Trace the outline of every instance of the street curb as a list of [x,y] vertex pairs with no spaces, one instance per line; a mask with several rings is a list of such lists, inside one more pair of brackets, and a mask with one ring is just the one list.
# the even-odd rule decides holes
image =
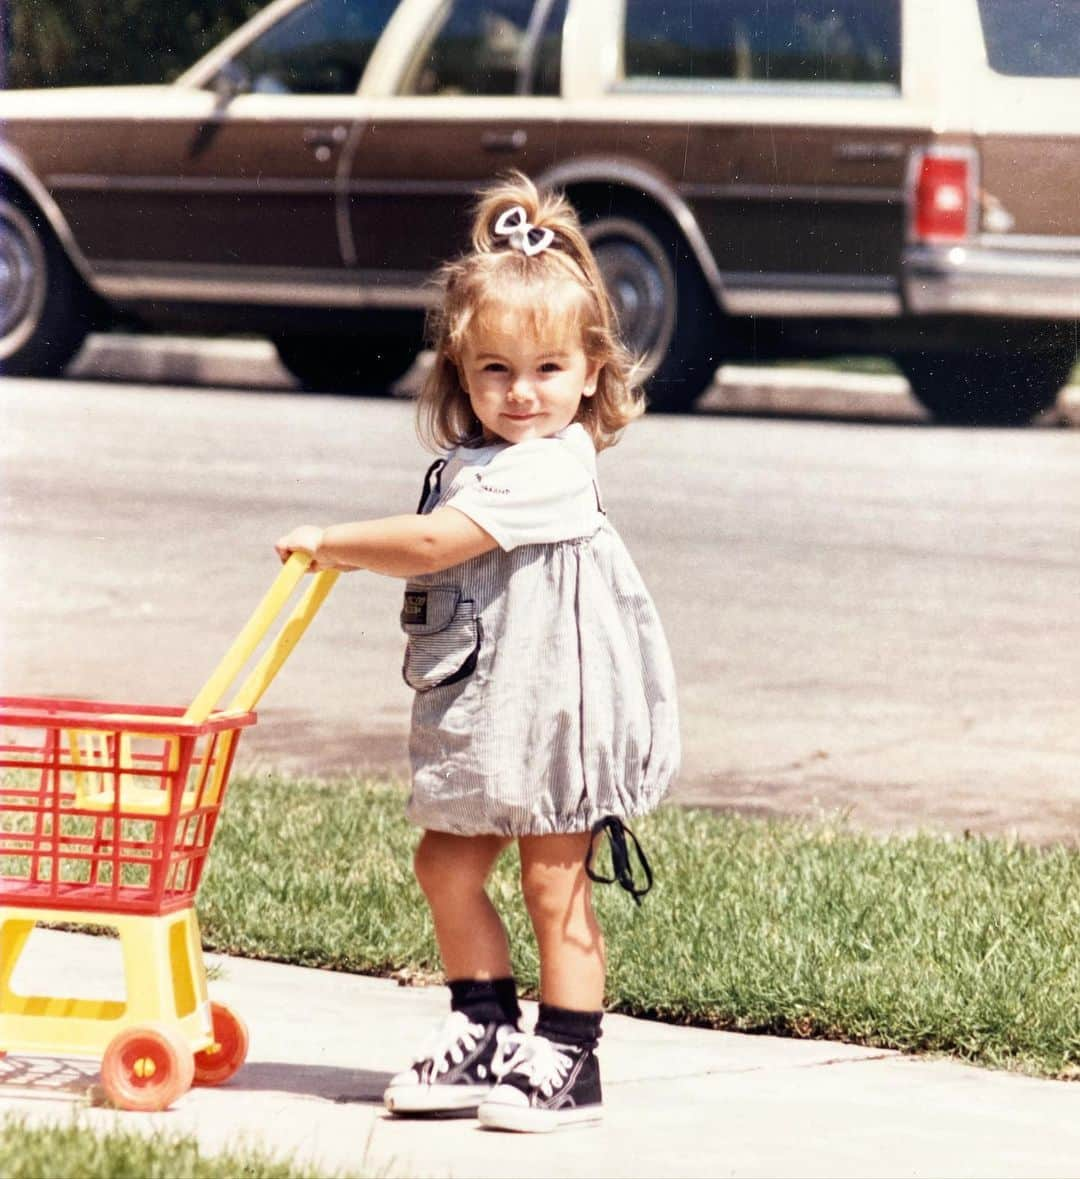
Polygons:
[[[152,336],[114,333],[92,335],[67,369],[67,376],[77,379],[252,388],[298,392],[299,384],[280,362],[273,344],[266,340]],[[824,368],[726,365],[718,369],[717,380],[697,404],[705,412],[869,418],[919,422],[929,417],[913,398],[906,380],[899,375],[846,372]],[[1071,386],[1063,392],[1057,409],[1046,417],[1055,424],[1080,426],[1080,386]],[[397,396],[414,396],[430,363],[430,354],[421,353],[412,368],[392,389]]]

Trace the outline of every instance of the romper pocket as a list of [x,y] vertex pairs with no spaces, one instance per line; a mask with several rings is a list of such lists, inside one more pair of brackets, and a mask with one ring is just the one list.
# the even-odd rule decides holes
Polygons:
[[406,684],[420,692],[456,683],[472,674],[476,667],[480,646],[480,626],[473,600],[461,599],[460,589],[452,586],[406,585],[401,625],[407,636],[403,673]]

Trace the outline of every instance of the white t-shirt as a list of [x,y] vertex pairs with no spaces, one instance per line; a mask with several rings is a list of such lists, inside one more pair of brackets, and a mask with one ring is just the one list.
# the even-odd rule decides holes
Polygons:
[[525,544],[550,543],[593,535],[603,519],[596,491],[596,453],[592,439],[583,426],[576,422],[554,436],[513,444],[499,443],[472,449],[458,446],[450,455],[441,476],[442,493],[437,506],[455,508],[480,525],[506,552]]

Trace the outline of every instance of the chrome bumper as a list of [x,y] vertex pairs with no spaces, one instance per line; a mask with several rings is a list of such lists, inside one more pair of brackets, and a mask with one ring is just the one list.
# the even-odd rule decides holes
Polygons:
[[903,295],[907,308],[914,314],[961,314],[1061,320],[1080,320],[1080,252],[1068,253],[1035,252],[977,245],[912,246],[905,253],[901,272]]

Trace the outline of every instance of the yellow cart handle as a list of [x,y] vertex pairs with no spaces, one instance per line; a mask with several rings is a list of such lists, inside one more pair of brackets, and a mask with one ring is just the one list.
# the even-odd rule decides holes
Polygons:
[[[311,563],[310,554],[294,552],[220,662],[195,697],[183,718],[184,723],[201,724],[207,719],[280,614]],[[313,582],[283,624],[270,646],[236,692],[229,705],[231,711],[248,711],[253,709],[309,625],[339,576],[338,571],[324,571],[314,576]]]

